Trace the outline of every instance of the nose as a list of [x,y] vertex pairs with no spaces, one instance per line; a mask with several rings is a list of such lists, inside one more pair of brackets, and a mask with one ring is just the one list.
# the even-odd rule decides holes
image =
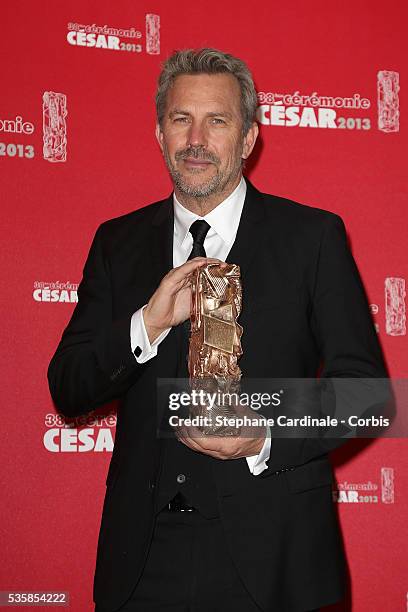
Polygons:
[[205,126],[203,123],[196,120],[193,120],[190,125],[189,131],[187,136],[188,142],[187,141],[188,146],[207,146],[207,135]]

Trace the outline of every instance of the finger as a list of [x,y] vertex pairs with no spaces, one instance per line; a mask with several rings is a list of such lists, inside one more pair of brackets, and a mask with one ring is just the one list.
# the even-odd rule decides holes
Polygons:
[[196,444],[194,440],[188,436],[184,431],[183,433],[178,436],[178,441],[180,442],[191,449],[195,451],[201,451],[200,447]]
[[186,430],[185,426],[180,426],[174,429],[178,440],[185,443],[190,442],[190,438]]
[[[204,262],[209,264],[216,263],[222,265],[228,265],[227,263],[217,258],[207,257],[202,257],[198,256],[188,261],[190,261],[203,260]],[[186,264],[181,264],[184,265]]]
[[180,429],[182,433],[179,441],[194,451],[211,456],[218,459],[225,460],[230,454],[230,441],[225,438],[225,445],[222,444],[222,438],[215,436],[209,436],[202,433],[204,432],[193,426],[181,426]]
[[220,449],[220,447],[231,444],[231,440],[233,440],[240,436],[228,436],[226,437],[222,435],[204,434],[202,430],[197,427],[191,424],[188,428],[188,436],[193,439],[196,440],[197,444],[202,445],[208,448],[214,448]]
[[175,434],[178,440],[180,440],[183,438],[185,438],[185,433],[182,426],[177,426],[179,427],[173,427]]
[[211,263],[216,263],[220,265],[228,265],[218,259],[214,258],[196,257],[173,269],[169,273],[174,281],[178,281],[188,276],[198,268],[201,266]]
[[192,450],[220,459],[224,459],[225,457],[223,454],[216,450],[211,449],[201,446],[193,439],[188,437],[184,439],[184,437],[179,439],[179,441]]
[[179,441],[183,443],[188,446],[194,450],[198,451],[202,451],[203,448],[198,442],[195,438],[199,435],[203,438],[203,434],[200,430],[196,430],[192,436],[191,433],[191,427],[180,426],[177,430],[176,434]]
[[[195,450],[199,450],[201,452],[214,452],[218,453],[223,450],[225,445],[222,437],[206,434],[203,433],[203,431],[196,427],[191,425],[187,429],[187,436],[189,440],[194,447]],[[230,444],[230,440],[225,440],[225,442],[228,446]]]

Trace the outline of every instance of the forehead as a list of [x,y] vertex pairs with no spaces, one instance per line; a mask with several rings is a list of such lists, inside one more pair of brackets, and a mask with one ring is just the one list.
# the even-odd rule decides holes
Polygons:
[[222,74],[213,74],[181,75],[175,78],[174,82],[167,94],[167,111],[171,112],[172,108],[179,108],[185,110],[203,108],[208,110],[223,111],[227,110],[231,112],[240,114],[240,89],[238,81],[233,75],[221,73]]

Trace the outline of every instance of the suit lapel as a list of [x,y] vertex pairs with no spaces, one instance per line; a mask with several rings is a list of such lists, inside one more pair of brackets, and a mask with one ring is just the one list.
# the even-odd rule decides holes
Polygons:
[[241,275],[244,276],[254,256],[259,245],[261,230],[263,226],[262,223],[265,217],[264,205],[261,193],[250,183],[248,179],[245,179],[247,184],[247,191],[236,238],[232,247],[226,259],[227,263],[234,263],[239,265],[241,269]]
[[[173,195],[162,202],[153,220],[152,225],[151,253],[152,271],[152,278],[154,278],[156,289],[162,279],[173,267],[174,212],[173,205]],[[158,378],[177,377],[178,358],[174,357],[180,355],[182,339],[181,330],[181,326],[176,326],[171,329],[166,339],[162,344],[155,360],[156,370]]]
[[174,222],[173,199],[171,195],[170,197],[163,201],[157,211],[152,223],[151,259],[153,266],[153,274],[157,281],[157,285],[173,266],[173,244]]

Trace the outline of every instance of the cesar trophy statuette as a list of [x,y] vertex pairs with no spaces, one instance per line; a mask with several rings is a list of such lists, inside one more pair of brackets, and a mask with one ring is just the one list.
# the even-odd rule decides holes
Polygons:
[[240,387],[241,371],[237,362],[242,353],[241,343],[242,327],[236,322],[242,307],[242,292],[239,266],[234,264],[221,265],[216,263],[209,263],[195,270],[192,277],[191,327],[188,363],[191,389],[202,391],[206,394],[217,395],[217,401],[210,406],[204,401],[194,408],[194,416],[205,416],[210,425],[200,428],[206,435],[239,435],[240,428],[225,424],[225,420],[235,417],[234,402],[227,401],[225,405],[225,398],[235,397],[236,404]]

